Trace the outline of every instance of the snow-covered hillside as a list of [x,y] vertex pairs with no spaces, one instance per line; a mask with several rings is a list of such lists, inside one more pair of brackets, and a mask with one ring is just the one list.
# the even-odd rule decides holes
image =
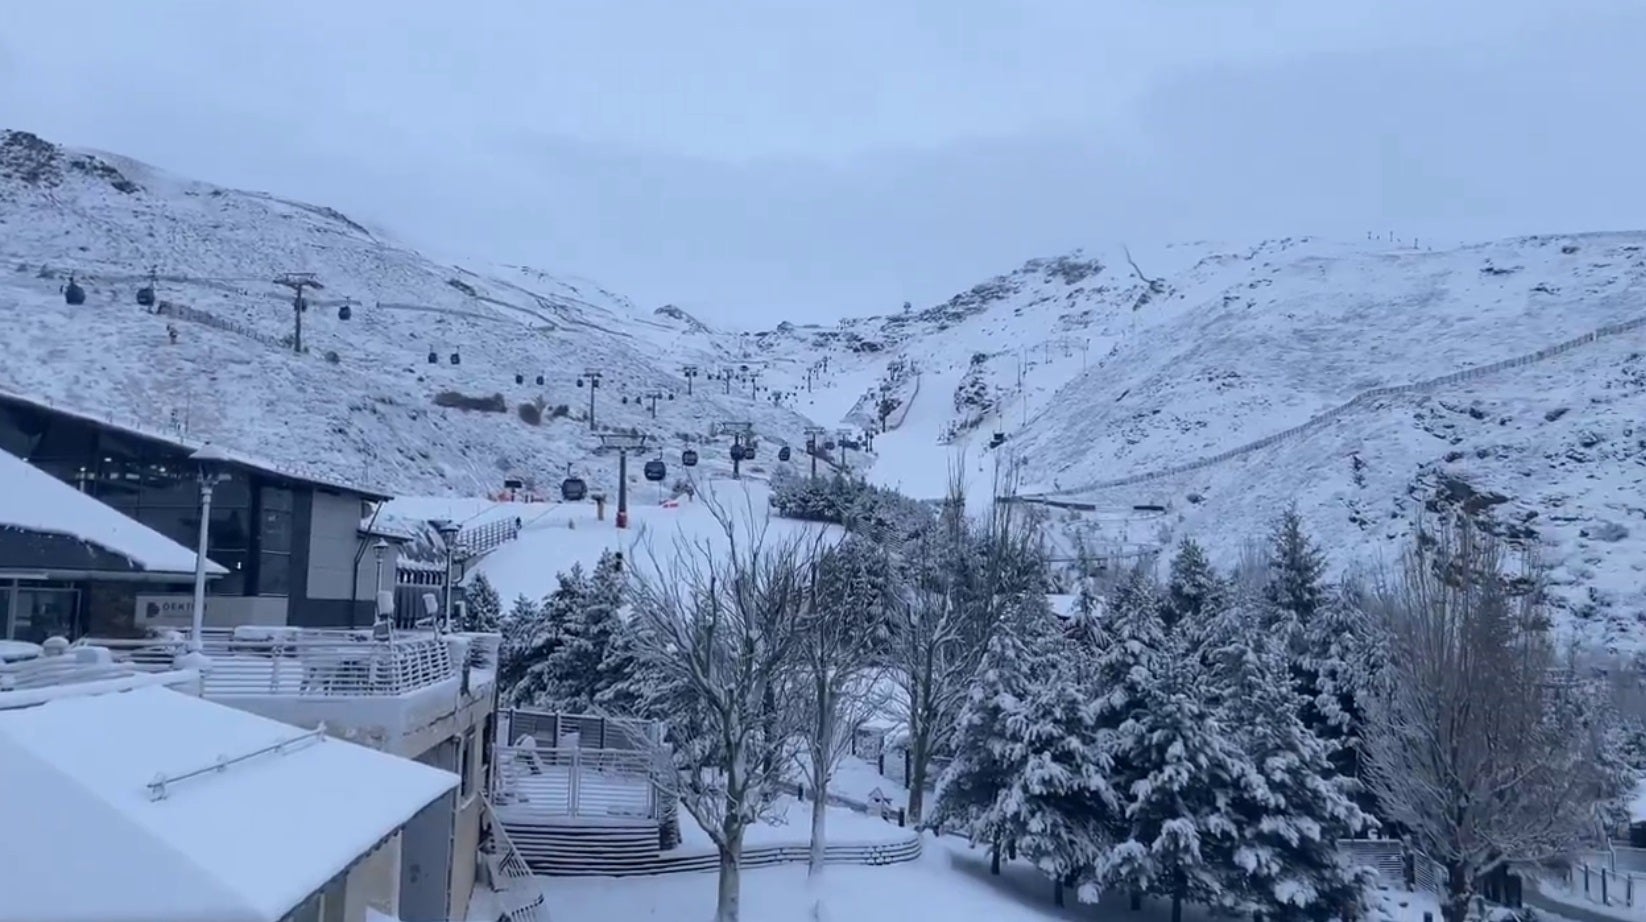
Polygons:
[[[916,368],[910,382],[887,389],[909,403],[887,419],[897,427],[874,442],[882,460],[870,476],[925,496],[941,493],[949,466],[964,456],[976,492],[987,492],[995,454],[1020,467],[1022,493],[1093,508],[1057,513],[1100,547],[1157,547],[1191,533],[1229,564],[1283,507],[1295,502],[1338,566],[1392,562],[1420,511],[1457,503],[1481,511],[1504,533],[1540,550],[1578,629],[1610,642],[1634,644],[1646,607],[1639,571],[1646,566],[1646,503],[1637,500],[1646,465],[1645,329],[1627,323],[1646,316],[1646,233],[1524,238],[1439,252],[1374,240],[1351,244],[1292,238],[1241,248],[1196,243],[1148,253],[1102,252],[1035,261],[933,308],[819,328],[782,329],[758,337],[762,348],[795,364],[827,344],[835,349],[832,374],[799,408],[830,424],[897,368]],[[1508,366],[1457,377],[1458,372],[1508,361]]]
[[[590,388],[576,385],[587,369],[602,373],[594,409],[599,426],[648,432],[662,448],[673,480],[686,444],[705,442],[717,421],[749,421],[766,445],[800,443],[806,420],[758,391],[683,379],[682,366],[736,367],[735,342],[679,311],[648,312],[593,284],[522,267],[441,265],[327,208],[185,180],[115,155],[62,149],[22,132],[0,132],[0,389],[149,430],[207,440],[276,464],[395,492],[477,494],[498,489],[505,475],[525,476],[552,493],[569,466],[597,489],[615,486],[615,462],[591,456],[598,443],[587,422]],[[293,333],[292,291],[273,282],[285,273],[311,273],[324,289],[306,292],[302,356],[281,342]],[[706,473],[729,468],[729,438],[699,446]],[[436,405],[441,393],[496,399],[488,410]],[[135,301],[152,268],[157,274],[158,312]],[[62,292],[71,275],[87,294],[84,305],[68,305]],[[538,404],[542,422],[527,422],[521,404]],[[769,448],[753,466],[775,464]]]

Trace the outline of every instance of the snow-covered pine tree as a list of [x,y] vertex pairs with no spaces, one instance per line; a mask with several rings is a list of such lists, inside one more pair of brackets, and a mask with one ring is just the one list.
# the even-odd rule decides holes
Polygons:
[[1260,616],[1251,606],[1238,606],[1226,620],[1230,629],[1220,631],[1216,648],[1210,651],[1219,716],[1244,754],[1255,776],[1227,791],[1230,813],[1235,816],[1240,830],[1235,842],[1220,840],[1210,855],[1223,873],[1225,889],[1250,909],[1275,918],[1304,918],[1324,922],[1333,918],[1356,918],[1368,880],[1337,848],[1336,841],[1363,832],[1371,822],[1354,802],[1355,784],[1338,774],[1331,761],[1333,748],[1304,725],[1283,642],[1261,629]]
[[[1078,883],[1082,900],[1095,902],[1103,891],[1096,872],[1114,841],[1114,832],[1124,824],[1125,797],[1112,786],[1112,765],[1107,738],[1098,725],[1099,708],[1091,702],[1088,690],[1093,675],[1092,652],[1084,645],[1059,641],[1038,654],[1049,666],[1031,670],[1034,680],[1022,707],[1006,721],[1019,764],[1000,802],[1000,812],[1019,854],[1061,885]],[[1050,611],[1043,617],[1050,626]]]
[[538,626],[522,656],[523,667],[517,680],[509,690],[511,700],[514,705],[566,710],[559,696],[563,688],[559,681],[566,659],[563,651],[570,641],[570,627],[590,592],[590,581],[580,564],[574,564],[570,570],[558,573],[558,587],[543,600],[539,607]]
[[1202,547],[1190,537],[1183,537],[1171,563],[1165,603],[1162,607],[1162,617],[1168,630],[1174,630],[1181,624],[1192,630],[1198,630],[1205,620],[1220,612],[1227,605],[1228,589],[1227,584],[1211,565]]
[[624,629],[621,610],[624,600],[625,573],[620,558],[608,550],[602,556],[591,574],[586,576],[577,568],[568,581],[563,579],[564,605],[555,609],[551,615],[564,618],[559,624],[560,642],[543,664],[544,697],[560,710],[571,713],[594,713],[603,691],[620,686],[628,679],[628,668],[612,648]]
[[1274,617],[1302,626],[1312,621],[1324,602],[1327,594],[1324,582],[1325,559],[1306,531],[1302,519],[1295,509],[1288,509],[1277,521],[1270,537],[1268,581],[1265,590],[1265,597],[1274,610]]
[[1012,842],[1018,830],[1008,829],[1002,809],[1002,798],[1020,767],[1023,756],[1011,722],[1021,715],[1036,678],[1031,673],[1045,648],[1036,649],[1029,634],[1033,627],[1020,618],[1010,618],[1000,625],[989,641],[981,665],[971,682],[956,728],[954,758],[937,782],[935,806],[923,822],[932,829],[955,828],[963,829],[975,844],[981,842],[998,849]]
[[503,640],[501,644],[499,682],[505,696],[514,701],[513,690],[524,678],[535,657],[540,658],[553,646],[553,637],[546,634],[542,608],[524,595],[519,595],[502,621]]
[[1207,694],[1197,655],[1180,639],[1173,639],[1166,648],[1139,661],[1127,681],[1136,702],[1114,735],[1115,786],[1127,793],[1125,833],[1098,864],[1091,889],[1108,886],[1170,898],[1173,922],[1181,922],[1184,901],[1216,908],[1238,908],[1237,897],[1226,889],[1226,871],[1217,858],[1229,854],[1239,841],[1240,824],[1227,810],[1229,794],[1252,779],[1253,770],[1217,715],[1203,704]]
[[497,592],[485,575],[481,573],[476,575],[466,588],[463,616],[456,626],[457,630],[467,632],[494,632],[499,630],[503,614],[501,600]]

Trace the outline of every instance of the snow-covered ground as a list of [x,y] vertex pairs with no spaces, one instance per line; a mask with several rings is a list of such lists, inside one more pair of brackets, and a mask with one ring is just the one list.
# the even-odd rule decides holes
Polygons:
[[650,483],[630,490],[630,528],[615,528],[615,498],[608,501],[605,521],[599,521],[593,502],[521,506],[539,512],[525,519],[520,537],[485,556],[475,569],[493,585],[506,606],[520,594],[535,601],[559,588],[557,575],[577,564],[590,571],[606,550],[621,552],[643,576],[653,574],[654,565],[667,569],[679,545],[724,550],[727,537],[714,512],[718,507],[732,524],[741,540],[746,541],[763,530],[766,542],[831,538],[839,529],[776,518],[766,521],[770,487],[759,480],[698,480],[695,497],[673,498],[667,491],[659,492]]
[[[962,922],[1030,922],[1102,918],[1134,919],[1138,922],[1160,922],[1170,918],[1169,904],[1147,900],[1141,913],[1130,913],[1123,895],[1110,896],[1096,906],[1079,904],[1070,892],[1064,908],[1054,906],[1052,885],[1039,871],[1021,862],[1004,862],[1000,876],[989,874],[987,853],[953,837],[926,838],[924,855],[915,862],[881,867],[829,866],[818,889],[808,886],[804,865],[743,871],[742,918],[756,922],[811,922],[813,906],[820,895],[827,910],[823,918],[837,922],[906,922],[914,918]],[[716,876],[710,872],[612,880],[607,878],[554,879],[546,882],[555,922],[606,922],[613,919],[696,921],[714,917]],[[1432,896],[1386,892],[1373,899],[1377,922],[1421,922],[1425,908],[1439,918]],[[1190,922],[1209,922],[1216,917],[1199,907],[1186,905],[1183,917]]]

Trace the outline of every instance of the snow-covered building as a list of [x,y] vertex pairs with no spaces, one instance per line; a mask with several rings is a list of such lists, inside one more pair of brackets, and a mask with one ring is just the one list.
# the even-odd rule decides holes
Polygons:
[[[0,639],[39,643],[51,636],[76,636],[82,599],[107,594],[180,591],[195,579],[196,552],[7,453],[0,450]],[[208,561],[207,576],[214,581],[228,574],[227,569]]]
[[405,843],[408,827],[432,805],[450,797],[463,783],[458,775],[189,695],[153,682],[160,677],[139,675],[0,693],[0,811],[7,833],[0,837],[0,922],[363,922],[373,911],[409,919]]
[[[207,556],[225,570],[209,587],[205,616],[207,625],[271,624],[319,627],[369,627],[374,619],[378,572],[370,538],[359,527],[371,504],[388,499],[384,493],[303,472],[285,470],[213,445],[213,472],[220,478],[213,490]],[[197,547],[201,510],[200,465],[193,456],[203,446],[181,437],[132,429],[0,390],[0,451],[9,453],[187,548]],[[58,597],[56,605],[72,604],[69,635],[132,636],[155,624],[186,626],[192,617],[192,597],[187,586],[127,583],[77,588]],[[0,481],[0,494],[15,492],[9,482]],[[393,550],[386,566],[392,580]]]

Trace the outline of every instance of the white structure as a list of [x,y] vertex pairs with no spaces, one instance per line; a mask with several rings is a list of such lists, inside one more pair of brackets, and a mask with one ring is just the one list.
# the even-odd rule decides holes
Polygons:
[[161,676],[131,675],[77,684],[0,693],[0,816],[7,818],[0,842],[0,922],[364,922],[370,909],[393,916],[399,911],[401,831],[418,813],[459,787],[458,775],[198,698],[155,683]]

